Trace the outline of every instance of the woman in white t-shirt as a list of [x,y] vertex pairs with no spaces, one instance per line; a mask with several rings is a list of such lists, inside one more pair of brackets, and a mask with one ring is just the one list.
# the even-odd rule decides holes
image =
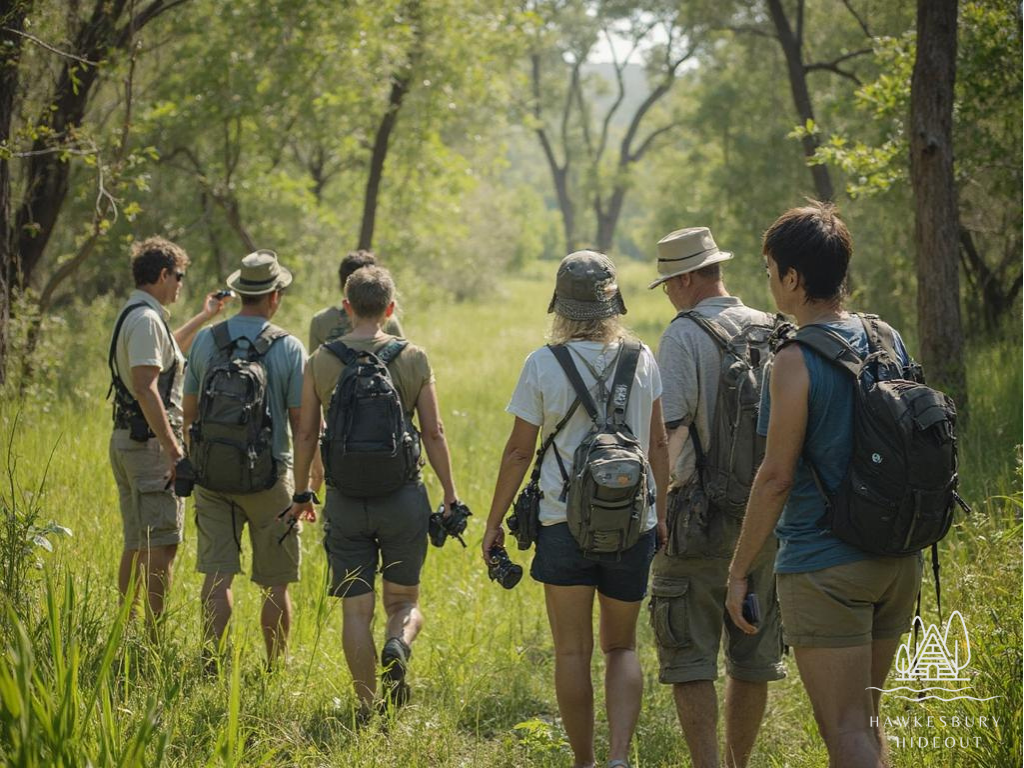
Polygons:
[[[561,715],[578,768],[594,766],[594,700],[590,668],[594,644],[592,618],[595,591],[600,604],[600,645],[606,661],[605,686],[609,741],[608,768],[624,767],[641,706],[642,676],[636,650],[636,625],[654,552],[666,542],[665,495],[668,479],[667,438],[662,420],[660,375],[653,353],[642,344],[624,419],[648,455],[656,501],[648,508],[638,543],[623,552],[607,556],[585,556],[568,528],[561,467],[571,469],[575,449],[593,426],[585,408],[577,407],[544,455],[539,482],[541,493],[537,549],[531,570],[532,577],[545,585],[546,605],[555,648],[555,687]],[[627,311],[616,282],[614,265],[608,257],[589,250],[568,255],[560,264],[549,313],[554,312],[551,345],[565,345],[594,403],[605,403],[627,335],[618,318]],[[548,438],[576,400],[575,390],[551,350],[546,345],[528,356],[507,410],[516,418],[505,448],[483,540],[483,560],[491,563],[490,549],[505,542],[501,519],[511,505],[536,451],[538,436]]]

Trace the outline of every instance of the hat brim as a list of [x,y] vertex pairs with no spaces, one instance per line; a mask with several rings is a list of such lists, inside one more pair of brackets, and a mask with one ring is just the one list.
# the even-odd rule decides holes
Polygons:
[[588,320],[601,319],[617,315],[626,315],[627,311],[621,291],[616,291],[615,295],[606,301],[583,301],[561,297],[554,293],[548,308],[548,313],[554,313],[571,320],[584,321]]
[[732,252],[719,251],[695,265],[682,269],[671,274],[663,275],[649,284],[648,288],[653,289],[664,282],[674,277],[695,271],[707,266],[727,260],[731,260],[733,256]]
[[250,285],[244,285],[241,281],[241,269],[237,270],[230,275],[226,281],[226,285],[240,294],[253,296],[262,295],[288,287],[293,282],[293,274],[286,268],[279,266],[280,274],[265,287],[254,287]]

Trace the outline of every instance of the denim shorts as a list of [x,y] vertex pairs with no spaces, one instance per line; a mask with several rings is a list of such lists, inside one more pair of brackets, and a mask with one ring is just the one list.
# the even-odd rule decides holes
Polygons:
[[531,575],[536,581],[554,586],[594,586],[601,595],[625,602],[637,602],[643,600],[646,594],[650,567],[656,548],[656,528],[642,534],[634,546],[620,554],[610,555],[585,556],[570,531],[567,523],[540,526],[536,552],[531,569]]

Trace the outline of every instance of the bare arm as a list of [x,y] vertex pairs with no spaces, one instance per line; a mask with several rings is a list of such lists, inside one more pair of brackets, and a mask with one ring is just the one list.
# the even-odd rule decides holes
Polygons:
[[431,381],[421,388],[416,404],[416,409],[421,429],[421,435],[428,460],[442,486],[444,494],[444,504],[446,513],[450,508],[451,504],[458,499],[452,475],[450,455],[444,432],[444,428],[440,416],[435,386]]
[[157,366],[133,366],[131,370],[132,381],[137,400],[150,428],[164,450],[170,463],[170,476],[173,482],[175,464],[183,457],[183,450],[172,430],[158,388],[158,379],[161,369]]
[[765,457],[756,476],[748,502],[741,532],[729,570],[727,609],[738,628],[752,635],[758,630],[742,618],[742,603],[747,591],[747,577],[759,552],[774,529],[792,487],[796,465],[802,450],[807,424],[809,376],[800,350],[795,344],[782,349],[775,357],[770,381],[771,409]]
[[203,309],[175,331],[174,336],[182,352],[187,354],[196,335],[203,325],[221,312],[226,302],[231,300],[230,295],[221,299],[214,298],[214,292],[206,296]]
[[494,544],[503,545],[504,533],[501,523],[502,516],[512,506],[515,496],[530,466],[537,442],[539,427],[516,416],[513,427],[502,454],[499,471],[486,524],[482,546],[484,561],[490,563],[489,550]]
[[650,442],[648,450],[648,458],[650,462],[656,485],[657,532],[659,547],[664,547],[667,542],[667,492],[669,480],[669,439],[664,426],[661,399],[657,398],[653,404],[650,428]]
[[[678,465],[679,459],[689,435],[689,428],[685,426],[680,426],[673,429],[668,432],[668,459],[670,476]],[[679,477],[675,480],[679,483]]]
[[[319,437],[321,418],[321,402],[316,392],[310,364],[307,361],[304,374],[301,404],[299,409],[289,408],[289,418],[292,429],[294,448],[294,486],[297,494],[310,489],[310,472]],[[288,515],[298,519],[316,520],[312,501],[299,504],[293,503]]]

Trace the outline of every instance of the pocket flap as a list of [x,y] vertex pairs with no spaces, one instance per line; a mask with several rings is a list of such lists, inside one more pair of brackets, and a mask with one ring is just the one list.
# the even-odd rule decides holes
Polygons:
[[688,592],[689,580],[685,578],[677,578],[662,576],[655,576],[652,581],[651,592],[652,597],[676,598],[684,596]]

